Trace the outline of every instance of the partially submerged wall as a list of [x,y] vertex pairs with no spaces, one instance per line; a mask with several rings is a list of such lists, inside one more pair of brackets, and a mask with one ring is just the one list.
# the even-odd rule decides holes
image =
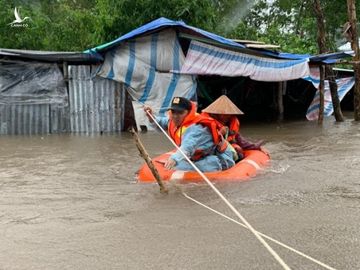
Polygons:
[[12,104],[11,102],[0,104],[0,134],[46,134],[67,132],[92,134],[92,133],[115,132],[120,132],[123,128],[125,101],[125,89],[122,84],[105,79],[93,76],[92,68],[96,67],[88,65],[82,66],[68,66],[69,78],[67,86],[68,103],[60,105],[49,103],[36,104],[36,100],[30,104],[18,102]]

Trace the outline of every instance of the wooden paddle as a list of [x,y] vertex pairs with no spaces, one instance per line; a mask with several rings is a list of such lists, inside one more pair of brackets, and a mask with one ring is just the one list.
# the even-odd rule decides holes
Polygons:
[[149,155],[145,149],[145,148],[140,140],[138,135],[133,126],[130,131],[132,134],[135,141],[135,143],[140,153],[140,157],[141,155],[145,161],[150,169],[158,184],[160,188],[160,193],[166,194],[169,192],[168,191],[160,177],[158,170],[157,170],[152,161],[152,160]]

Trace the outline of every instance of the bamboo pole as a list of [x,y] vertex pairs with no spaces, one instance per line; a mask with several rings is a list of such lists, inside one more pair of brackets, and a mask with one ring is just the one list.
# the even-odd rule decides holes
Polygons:
[[130,131],[132,134],[135,141],[135,143],[140,153],[140,157],[141,155],[145,161],[150,169],[158,184],[160,188],[160,192],[167,195],[168,191],[160,177],[159,172],[158,172],[145,148],[140,140],[138,135],[134,128],[132,127]]

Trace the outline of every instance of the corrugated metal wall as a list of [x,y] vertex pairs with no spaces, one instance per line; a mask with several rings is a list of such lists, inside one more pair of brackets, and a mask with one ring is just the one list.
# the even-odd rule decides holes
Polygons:
[[50,129],[49,127],[50,123],[49,119],[50,119],[49,105],[0,105],[0,134],[40,134],[49,133]]
[[120,131],[123,127],[125,90],[120,83],[99,77],[91,78],[91,66],[71,66],[69,72],[69,89],[70,111],[70,124],[72,132],[82,132],[91,133]]
[[69,132],[71,131],[70,127],[70,123],[69,106],[64,107],[60,107],[51,105],[50,108],[50,133],[64,133]]
[[69,66],[69,81],[68,85],[69,93],[69,106],[65,107],[60,107],[47,104],[35,105],[0,105],[0,134],[37,134],[60,133],[64,132],[85,133],[118,132],[122,130],[124,121],[125,93],[125,89],[123,85],[119,83],[97,77],[91,78],[91,66]]

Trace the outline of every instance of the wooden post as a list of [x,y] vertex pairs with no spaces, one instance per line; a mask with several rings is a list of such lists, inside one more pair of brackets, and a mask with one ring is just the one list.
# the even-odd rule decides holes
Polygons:
[[[321,54],[328,52],[328,48],[326,44],[326,39],[325,20],[322,6],[320,0],[315,0],[313,4],[313,8],[316,16],[318,29],[317,36],[317,41],[320,55]],[[327,65],[325,68],[326,77],[327,77],[329,81],[330,89],[334,111],[334,114],[336,121],[340,122],[344,121],[340,105],[340,101],[338,95],[337,89],[337,85],[335,80],[335,76],[332,67]]]
[[278,93],[277,97],[278,111],[278,120],[279,122],[283,121],[284,117],[284,108],[283,99],[284,89],[286,89],[286,82],[279,82],[278,85]]
[[324,83],[325,73],[324,66],[322,65],[319,66],[320,72],[320,76],[319,93],[320,103],[318,119],[318,124],[322,124],[323,123],[324,111]]
[[65,60],[63,63],[63,74],[65,83],[66,85],[68,95],[69,93],[69,77],[68,68],[68,64]]
[[337,86],[335,73],[333,70],[332,66],[326,64],[325,68],[325,72],[326,76],[325,76],[329,82],[330,91],[331,95],[334,112],[334,115],[337,122],[343,122],[344,118],[342,113],[340,101],[338,94],[338,86]]
[[168,191],[160,177],[160,176],[151,159],[140,140],[137,133],[133,127],[132,127],[130,131],[134,137],[135,143],[140,153],[140,154],[144,159],[150,169],[158,184],[160,188],[160,192],[163,193],[168,193]]
[[64,80],[67,81],[68,81],[69,77],[68,76],[68,64],[65,60],[63,63],[63,70]]
[[353,60],[353,64],[355,80],[354,93],[354,121],[360,121],[360,58],[357,28],[356,9],[355,4],[355,0],[347,0],[348,14],[349,21],[350,25],[350,29],[348,31],[348,35],[351,41],[352,48],[355,53]]

